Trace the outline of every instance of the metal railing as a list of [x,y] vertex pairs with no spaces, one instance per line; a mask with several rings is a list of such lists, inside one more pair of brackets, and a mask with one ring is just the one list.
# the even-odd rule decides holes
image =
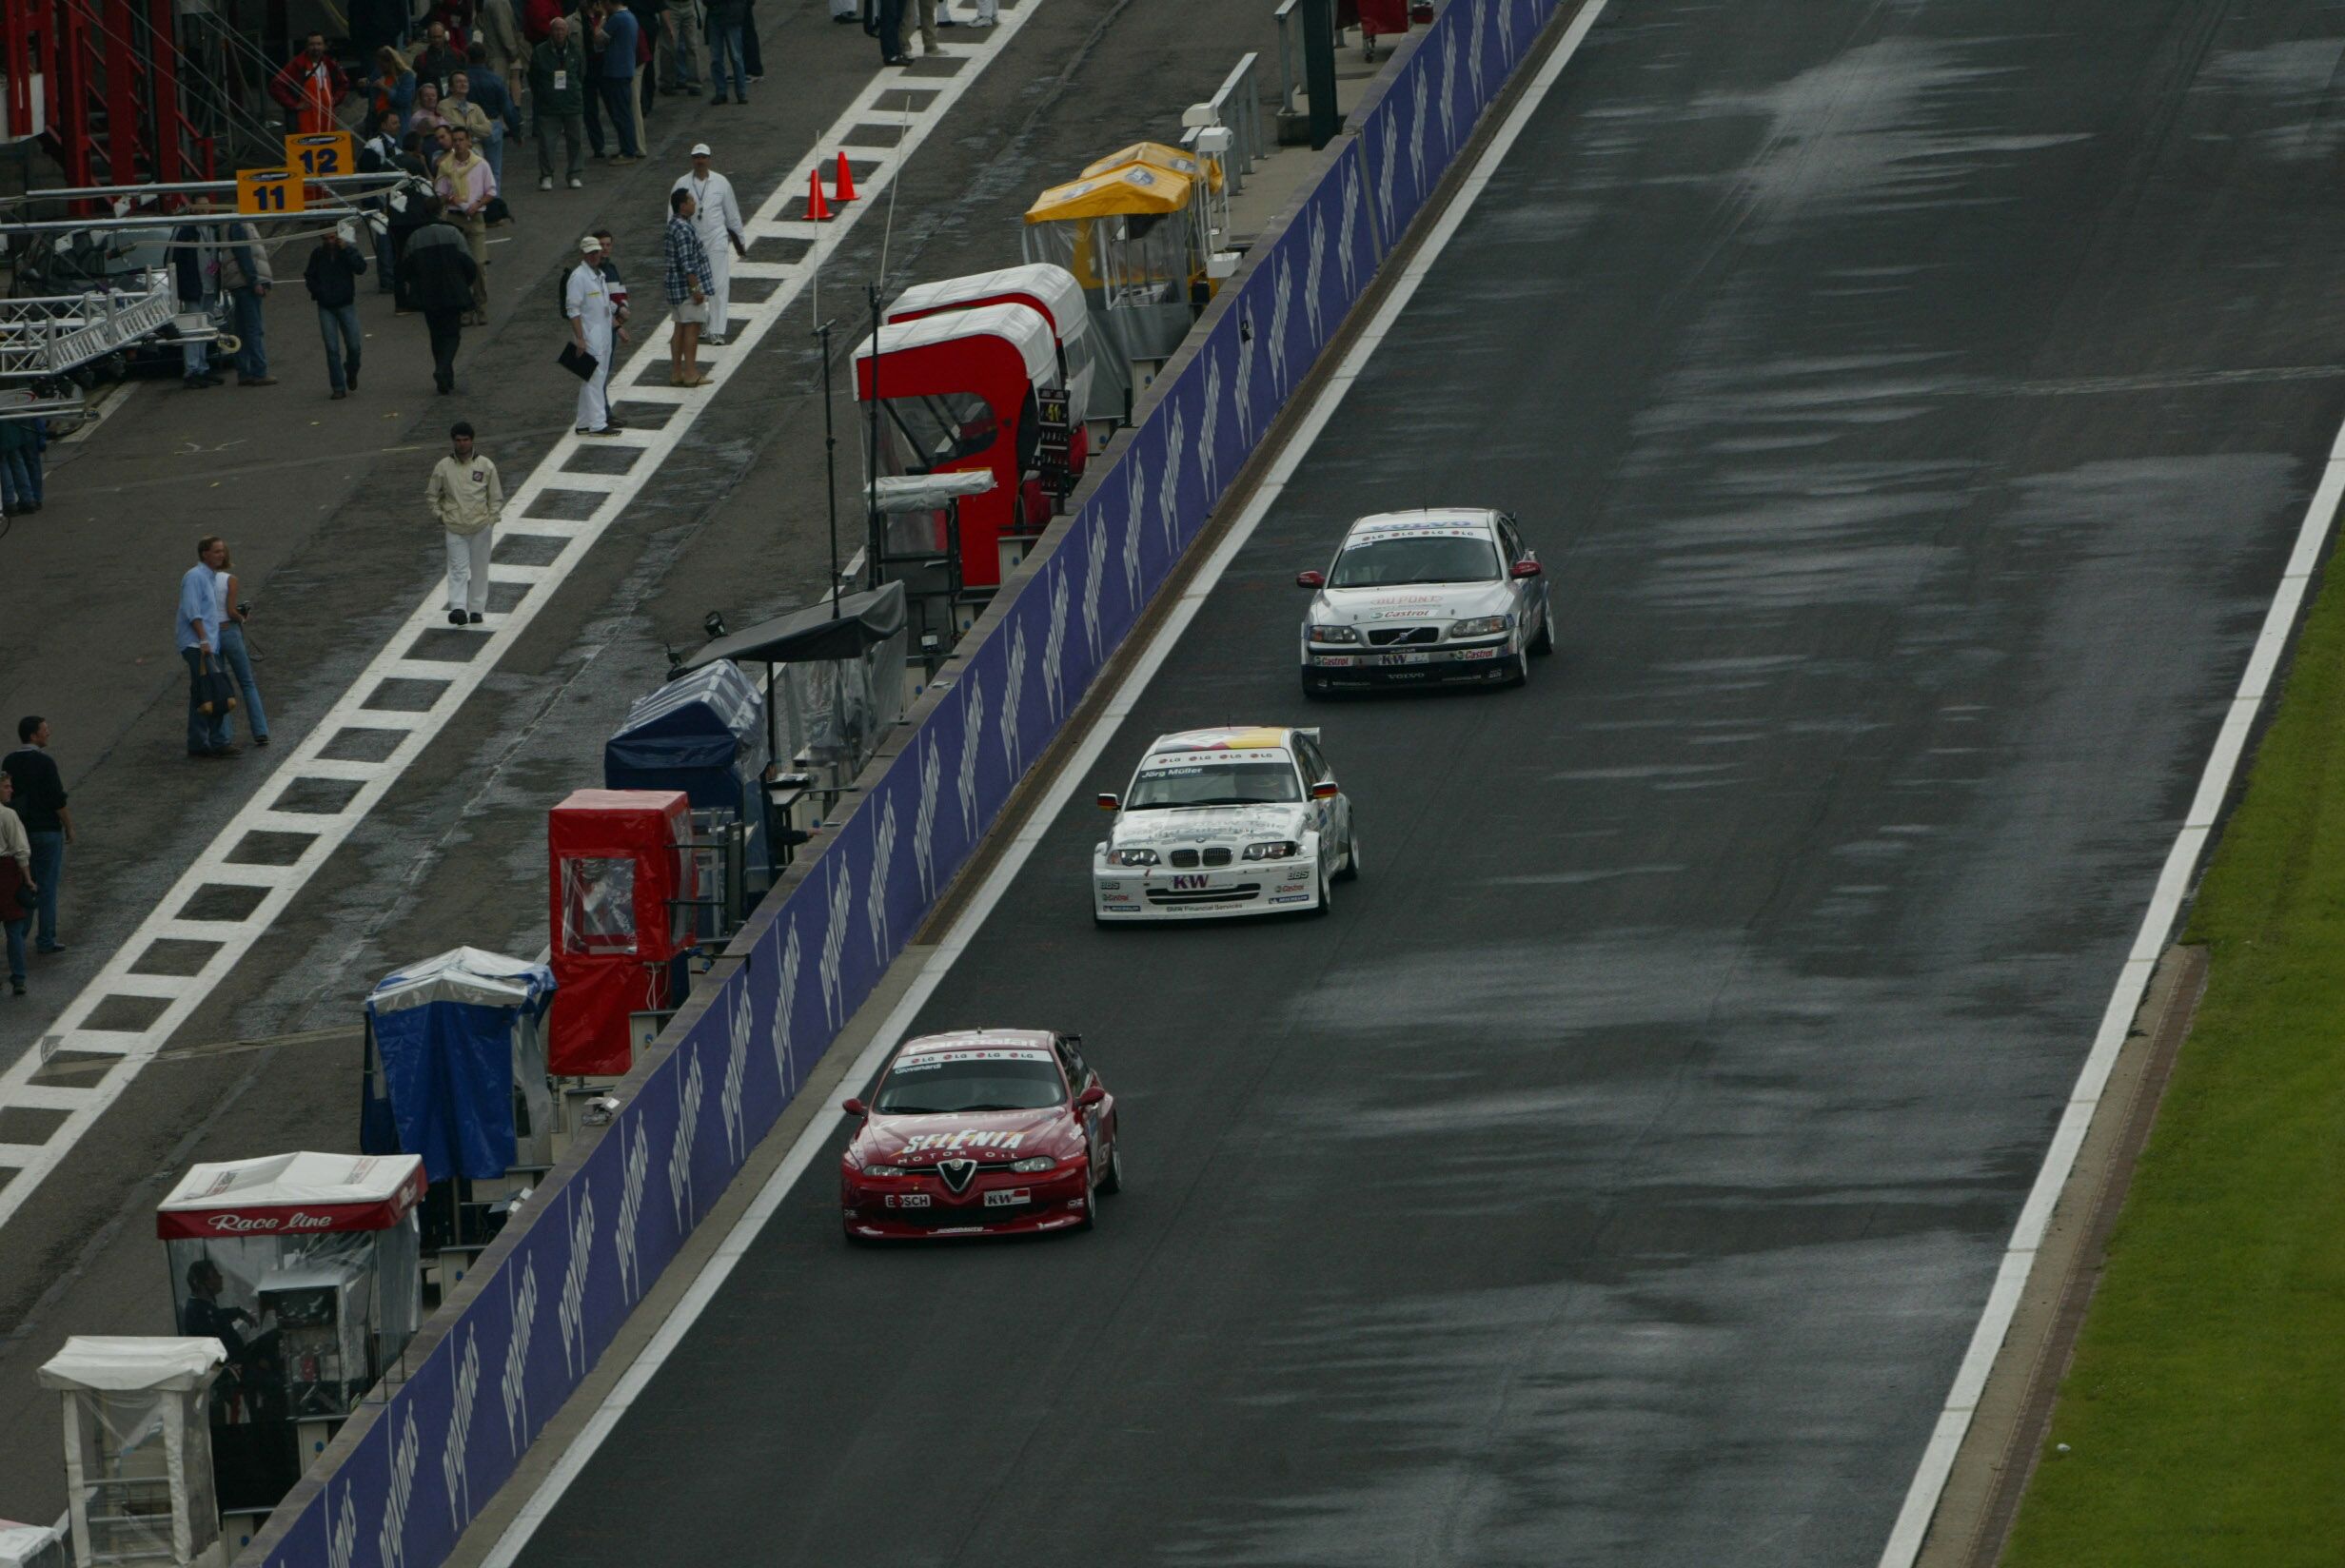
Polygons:
[[[1208,102],[1215,112],[1217,124],[1232,131],[1232,146],[1222,160],[1226,194],[1232,196],[1243,190],[1245,178],[1271,150],[1264,139],[1258,79],[1259,56],[1252,51],[1243,56]],[[1200,127],[1192,127],[1183,132],[1182,146],[1194,152]]]
[[[172,323],[176,306],[168,275],[149,276],[144,293],[91,292],[76,296],[16,299],[0,302],[0,379],[54,377],[116,352],[152,335]],[[188,336],[207,338],[214,335],[207,323]]]

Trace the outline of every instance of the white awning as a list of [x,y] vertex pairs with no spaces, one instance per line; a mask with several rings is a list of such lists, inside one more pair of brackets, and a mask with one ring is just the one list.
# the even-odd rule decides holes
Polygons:
[[[944,312],[911,322],[883,324],[877,336],[882,365],[887,356],[947,343],[989,337],[1006,341],[1021,354],[1031,385],[1038,387],[1055,385],[1058,374],[1057,345],[1047,319],[1027,305],[1001,304]],[[859,362],[872,357],[872,339],[867,336],[857,347],[854,358]],[[880,373],[884,392],[884,367]]]
[[939,510],[958,498],[984,493],[995,487],[995,478],[990,470],[970,470],[923,475],[882,477],[874,481],[875,504],[877,511],[892,514]]
[[307,1231],[378,1229],[396,1223],[421,1199],[425,1185],[422,1159],[415,1154],[358,1155],[304,1151],[235,1162],[193,1166],[157,1207],[157,1233],[165,1239],[198,1235],[290,1234]]
[[186,1391],[203,1387],[227,1355],[220,1340],[208,1337],[150,1337],[74,1336],[35,1374],[44,1387],[115,1392],[142,1390]]
[[1038,302],[1062,342],[1078,336],[1086,322],[1085,304],[1080,284],[1068,268],[1050,263],[1028,264],[917,284],[908,289],[887,308],[890,322],[985,302],[1026,296]]

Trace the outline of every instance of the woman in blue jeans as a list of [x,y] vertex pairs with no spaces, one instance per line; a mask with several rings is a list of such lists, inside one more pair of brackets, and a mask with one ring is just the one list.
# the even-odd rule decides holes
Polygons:
[[[240,585],[227,554],[224,551],[221,566],[216,570],[223,617],[218,642],[220,658],[238,683],[244,711],[250,727],[254,746],[268,745],[268,727],[244,633],[247,607],[242,602]],[[224,733],[232,737],[233,715],[223,724]]]

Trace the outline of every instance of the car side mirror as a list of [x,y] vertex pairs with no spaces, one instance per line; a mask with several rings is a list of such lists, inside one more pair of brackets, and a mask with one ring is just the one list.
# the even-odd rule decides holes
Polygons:
[[1527,578],[1542,576],[1542,568],[1539,562],[1534,559],[1526,559],[1514,562],[1510,569],[1510,577],[1514,578]]
[[866,1119],[870,1114],[870,1107],[859,1098],[851,1097],[842,1103],[841,1108],[849,1116],[857,1119]]
[[1307,570],[1297,574],[1295,580],[1297,586],[1308,589],[1319,589],[1326,585],[1326,574],[1315,570]]
[[1119,796],[1113,793],[1102,792],[1096,795],[1096,804],[1102,811],[1114,812],[1120,810]]
[[1329,779],[1313,783],[1310,790],[1310,798],[1316,800],[1333,799],[1341,794],[1340,785],[1334,780]]
[[1107,1093],[1103,1087],[1095,1083],[1081,1091],[1073,1102],[1077,1109],[1083,1109],[1097,1106],[1106,1100]]

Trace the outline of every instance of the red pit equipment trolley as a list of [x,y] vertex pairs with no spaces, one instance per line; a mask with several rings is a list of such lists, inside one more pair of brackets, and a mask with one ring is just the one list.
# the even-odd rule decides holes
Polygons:
[[[999,304],[1022,306],[1036,311],[1050,326],[1058,352],[1059,386],[1069,392],[1076,421],[1073,432],[1072,477],[1079,480],[1087,463],[1089,438],[1082,421],[1119,419],[1123,402],[1113,387],[1101,385],[1092,337],[1092,325],[1080,284],[1067,268],[1047,263],[1029,264],[918,284],[906,290],[887,310],[888,323],[911,322],[948,311]],[[1094,409],[1094,398],[1106,398],[1108,406]]]
[[695,945],[689,799],[682,791],[622,791],[581,789],[549,812],[548,830],[552,966],[557,980],[548,1067],[555,1075],[619,1076],[631,1066],[630,1013],[674,1008],[681,998],[674,961]]
[[995,589],[1038,538],[1054,510],[1036,468],[1041,431],[1037,392],[1059,382],[1058,346],[1047,319],[1026,305],[993,304],[883,325],[858,345],[855,357],[857,398],[863,403],[878,399],[880,472],[894,476],[984,470],[995,475],[995,488],[963,500],[959,508],[961,575],[965,587]]

